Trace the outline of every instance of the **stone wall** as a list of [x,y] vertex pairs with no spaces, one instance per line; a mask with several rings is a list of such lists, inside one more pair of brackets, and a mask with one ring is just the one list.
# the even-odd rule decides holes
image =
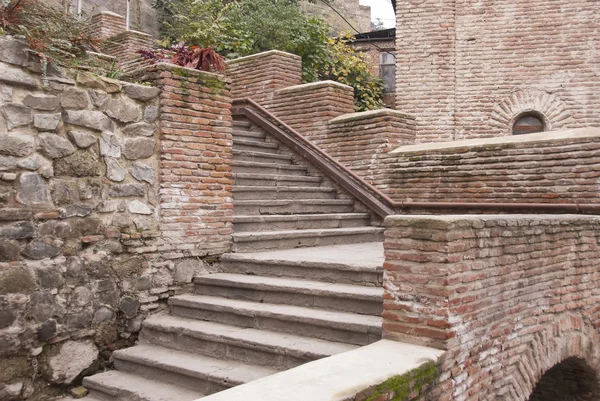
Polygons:
[[447,350],[432,399],[439,401],[481,399],[526,400],[547,370],[570,358],[578,358],[596,372],[600,371],[600,272],[596,266],[600,254],[600,218],[585,216],[514,215],[510,216],[464,216],[444,217],[422,216],[393,216],[386,219],[384,279],[384,338],[432,346]]
[[544,119],[549,130],[600,125],[600,99],[595,94],[600,86],[597,61],[600,38],[595,33],[600,27],[600,22],[594,17],[600,10],[600,3],[584,0],[547,2],[543,0],[508,2],[452,0],[448,1],[427,0],[418,2],[399,2],[397,6],[397,49],[400,56],[397,60],[397,109],[416,116],[419,123],[418,142],[430,142],[509,135],[516,117],[523,112],[537,111]]
[[164,65],[154,66],[137,80],[151,81],[159,88],[116,81],[83,72],[58,71],[43,78],[39,73],[39,60],[30,60],[23,44],[6,38],[0,41],[0,362],[0,396],[19,399],[41,394],[51,395],[107,364],[112,351],[134,343],[145,314],[162,309],[170,295],[189,290],[193,276],[211,271],[216,255],[231,249],[231,111],[228,82],[220,76]]
[[600,130],[596,128],[578,129],[526,135],[433,144],[403,146],[390,153],[382,155],[371,171],[370,181],[396,201],[417,202],[498,202],[553,203],[599,203],[600,199],[597,182],[600,178],[598,150],[600,146]]

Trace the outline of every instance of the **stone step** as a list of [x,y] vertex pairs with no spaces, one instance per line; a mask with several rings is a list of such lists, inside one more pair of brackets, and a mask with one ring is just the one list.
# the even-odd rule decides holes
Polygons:
[[196,294],[257,302],[261,302],[317,308],[369,315],[380,316],[383,310],[383,288],[371,287],[306,280],[241,274],[217,273],[194,278],[195,290]]
[[179,316],[237,326],[282,332],[307,337],[358,345],[366,345],[381,339],[381,333],[382,321],[381,317],[343,312],[323,310],[296,306],[261,303],[215,297],[186,294],[169,298],[169,303],[172,313]]
[[251,123],[249,121],[241,119],[235,119],[234,117],[233,122],[233,127],[249,128],[251,127]]
[[354,211],[354,201],[350,199],[301,199],[297,200],[274,200],[267,203],[259,200],[234,200],[234,215],[277,215],[294,214],[351,213]]
[[244,128],[234,127],[232,132],[233,138],[238,139],[243,139],[249,141],[265,142],[266,135],[265,132],[257,130],[246,129]]
[[263,163],[244,161],[232,160],[232,172],[235,173],[260,174],[292,175],[307,176],[307,170],[305,166],[273,163]]
[[299,229],[308,229],[341,228],[367,226],[369,225],[371,216],[366,213],[333,213],[329,214],[286,215],[268,215],[262,216],[250,215],[246,216],[242,215],[237,215],[233,216],[234,232],[262,231],[273,231]]
[[307,362],[355,349],[355,345],[333,342],[278,332],[239,327],[173,316],[166,315],[148,318],[144,323],[140,338],[143,343],[152,343],[177,350],[200,353],[212,357],[233,360],[251,364],[270,367],[279,370],[286,370],[300,365]]
[[338,194],[335,188],[326,187],[278,186],[239,186],[234,186],[232,191],[234,200],[264,200],[262,201],[279,200],[310,199],[336,199]]
[[250,141],[240,138],[233,138],[233,150],[240,150],[255,151],[269,153],[277,153],[280,147],[275,143],[266,142]]
[[276,370],[254,365],[245,364],[235,361],[212,358],[184,351],[180,351],[151,344],[140,344],[133,347],[114,352],[112,356],[116,370],[137,375],[153,380],[169,383],[177,386],[206,394],[211,394],[241,384],[245,383],[276,373]]
[[260,152],[243,150],[239,150],[233,149],[233,156],[236,161],[243,161],[263,163],[286,164],[292,164],[293,162],[292,157],[289,155],[274,153]]
[[295,186],[297,185],[305,187],[311,186],[316,187],[321,186],[322,177],[316,176],[283,175],[271,174],[256,174],[238,173],[233,175],[235,185],[248,186]]
[[235,252],[243,252],[273,249],[285,249],[294,248],[346,244],[383,241],[383,236],[384,228],[367,226],[368,227],[358,227],[327,229],[290,230],[261,232],[246,232],[233,234],[233,246],[232,250]]
[[231,253],[222,255],[219,261],[224,272],[233,273],[251,274],[265,276],[319,280],[319,281],[373,286],[381,286],[383,272],[382,266],[356,265],[340,262],[339,263],[305,260],[286,260],[280,253],[286,251],[266,252],[258,253]]
[[108,401],[127,401],[131,400],[142,401],[191,401],[202,397],[206,394],[200,392],[183,388],[177,386],[153,379],[146,378],[124,372],[116,371],[109,371],[84,378],[83,383],[86,388],[90,391],[90,395],[84,398],[85,401],[93,401],[97,400]]

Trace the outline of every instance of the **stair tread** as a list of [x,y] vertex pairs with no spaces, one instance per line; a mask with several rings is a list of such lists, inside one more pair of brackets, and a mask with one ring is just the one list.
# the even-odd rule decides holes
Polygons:
[[261,200],[234,200],[234,205],[248,205],[271,206],[283,206],[288,205],[293,203],[306,204],[336,205],[353,205],[355,200],[349,199],[299,199],[295,200],[289,199],[291,200],[267,200],[269,201]]
[[232,160],[232,166],[247,167],[264,167],[271,168],[276,167],[281,169],[298,170],[305,170],[306,168],[305,166],[290,164],[263,163],[262,162],[246,161]]
[[365,213],[324,213],[322,214],[313,214],[291,215],[237,215],[233,216],[233,223],[248,223],[271,222],[307,221],[314,220],[318,220],[333,219],[337,220],[358,219],[369,219],[371,214]]
[[237,361],[218,359],[149,344],[139,344],[133,347],[117,351],[113,355],[113,359],[125,360],[188,375],[194,377],[204,377],[218,381],[225,381],[234,385],[245,383],[278,372],[274,370],[259,366],[245,364]]
[[372,287],[307,280],[240,274],[226,273],[217,273],[194,278],[194,283],[225,286],[232,286],[240,288],[251,288],[257,290],[263,290],[309,294],[313,295],[343,297],[383,302],[383,289],[378,287]]
[[242,173],[235,173],[232,175],[236,178],[254,179],[258,180],[262,179],[264,180],[271,179],[275,179],[283,181],[287,180],[292,181],[318,182],[322,181],[322,177],[318,176],[300,176],[290,175],[268,174],[264,174]]
[[217,323],[197,320],[169,315],[150,317],[144,323],[144,327],[149,327],[169,332],[175,332],[179,335],[186,334],[193,336],[209,337],[238,345],[242,344],[254,348],[268,349],[272,352],[281,353],[289,355],[313,355],[315,359],[325,357],[355,349],[357,345],[329,341],[279,332],[249,328],[244,328]]
[[199,295],[186,294],[169,298],[169,304],[192,307],[201,305],[217,311],[221,311],[248,316],[275,317],[300,321],[327,327],[341,327],[349,331],[364,332],[381,332],[382,318],[378,316],[365,315],[321,309],[317,309],[306,307],[255,302]]
[[292,156],[283,154],[262,152],[258,151],[242,150],[233,149],[232,154],[235,155],[251,156],[256,157],[269,158],[285,160],[292,160]]
[[273,231],[262,231],[248,232],[234,233],[233,238],[234,242],[247,242],[253,240],[259,240],[282,239],[289,238],[312,237],[317,236],[321,237],[343,235],[382,233],[386,230],[381,227],[367,226],[363,227],[335,228],[329,229],[302,229]]
[[313,187],[291,186],[251,186],[237,185],[231,190],[234,192],[257,192],[261,191],[274,192],[336,192],[336,189],[331,187]]
[[275,143],[269,142],[260,142],[249,140],[243,139],[243,137],[241,138],[233,138],[233,142],[234,150],[236,145],[244,146],[248,146],[257,148],[272,149],[278,149],[279,145]]
[[[101,392],[113,390],[112,396],[123,390],[139,396],[130,398],[146,401],[190,401],[204,397],[205,394],[163,382],[159,382],[128,373],[117,371],[109,371],[84,378],[84,385],[89,388]],[[96,400],[86,397],[85,400]]]

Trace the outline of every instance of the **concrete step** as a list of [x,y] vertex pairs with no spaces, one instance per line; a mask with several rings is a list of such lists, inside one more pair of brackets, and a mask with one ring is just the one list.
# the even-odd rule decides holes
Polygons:
[[241,384],[245,383],[276,373],[276,370],[258,366],[245,364],[235,361],[212,358],[184,351],[180,351],[151,344],[140,344],[133,347],[114,352],[112,356],[116,370],[141,376],[153,380],[169,383],[177,386],[206,394],[211,394]]
[[233,127],[240,128],[249,128],[252,126],[250,122],[244,119],[240,119],[234,118],[233,121]]
[[280,147],[275,143],[265,142],[249,141],[241,138],[233,138],[233,150],[249,151],[253,151],[269,153],[277,153]]
[[297,200],[275,200],[267,202],[259,200],[234,200],[234,215],[273,215],[318,214],[324,213],[328,214],[335,213],[352,213],[354,210],[354,201],[350,199],[301,199]]
[[257,302],[308,307],[349,312],[368,315],[380,316],[383,310],[383,289],[378,287],[371,287],[306,280],[241,274],[217,273],[194,278],[195,290],[196,294]]
[[300,365],[307,362],[355,349],[355,345],[333,342],[283,333],[249,328],[243,328],[211,322],[202,321],[174,316],[167,315],[148,318],[144,323],[140,338],[143,343],[151,343],[183,351],[200,353],[212,357],[238,361],[255,365],[266,366],[279,370],[286,370]]
[[[343,261],[331,262],[304,260],[280,254],[284,252],[293,252],[299,250],[284,251],[270,251],[259,253],[232,253],[221,255],[220,262],[224,272],[231,273],[251,274],[265,276],[318,280],[328,282],[373,286],[381,286],[383,271],[382,266],[376,266],[344,263]],[[315,248],[310,251],[313,253]]]
[[246,216],[237,214],[233,217],[234,229],[235,232],[288,230],[297,229],[312,229],[335,228],[360,227],[369,225],[371,216],[367,213],[332,213],[328,214],[287,215]]
[[293,163],[292,158],[290,155],[275,153],[260,152],[244,150],[239,150],[233,149],[233,156],[236,161],[245,161],[250,162],[282,164],[287,164],[291,165]]
[[274,249],[285,249],[294,248],[346,244],[383,241],[383,236],[384,228],[367,226],[368,227],[358,227],[326,229],[288,230],[281,231],[233,233],[233,246],[232,250],[235,252],[244,252]]
[[306,167],[298,165],[294,165],[274,163],[263,163],[233,160],[232,163],[232,173],[262,174],[289,175],[303,176],[307,175],[307,171]]
[[93,401],[97,400],[108,401],[189,401],[204,397],[204,393],[184,388],[153,379],[146,378],[125,372],[115,371],[109,371],[84,378],[83,383],[86,388],[90,391],[90,395],[84,398],[85,401]]
[[304,187],[321,187],[322,177],[316,176],[283,175],[271,174],[256,174],[238,173],[233,175],[235,185],[246,186],[294,186],[298,185]]
[[279,200],[310,199],[336,199],[338,194],[336,188],[325,187],[277,186],[243,186],[239,185],[234,187],[232,191],[234,200],[264,200],[262,201]]
[[296,306],[261,303],[215,297],[186,294],[169,298],[169,304],[174,315],[242,327],[254,328],[294,334],[300,336],[359,345],[366,345],[381,339],[381,331],[382,321],[381,317],[343,312],[323,310]]
[[258,130],[253,130],[250,128],[234,127],[232,132],[233,138],[238,139],[243,139],[249,141],[253,141],[264,142],[266,137],[265,132]]

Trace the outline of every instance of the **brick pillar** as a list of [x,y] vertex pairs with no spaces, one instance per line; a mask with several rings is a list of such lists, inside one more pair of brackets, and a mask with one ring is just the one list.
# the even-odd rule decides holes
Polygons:
[[248,97],[261,104],[264,104],[266,100],[270,99],[275,91],[279,89],[301,84],[302,78],[302,66],[301,57],[280,51],[274,50],[236,59],[227,62],[227,76],[231,78],[232,82],[232,98],[237,99]]
[[126,24],[125,17],[115,13],[107,11],[96,13],[92,18],[91,23],[91,29],[94,35],[98,39],[105,40],[126,30]]
[[276,91],[271,101],[267,102],[266,108],[289,125],[314,143],[318,145],[327,137],[327,125],[330,120],[341,115],[354,112],[353,88],[333,81],[322,81],[313,83],[293,86]]
[[230,81],[223,76],[164,64],[158,64],[147,68],[136,75],[136,79],[147,81],[162,89],[160,97],[160,127],[161,131],[160,154],[161,167],[160,176],[160,225],[163,243],[158,248],[163,251],[179,252],[185,256],[200,256],[225,253],[231,249],[233,203],[231,190],[233,183],[231,168],[232,156],[232,127]]
[[346,114],[333,119],[329,123],[326,136],[316,144],[343,164],[368,180],[376,174],[378,157],[399,146],[413,144],[415,139],[415,118],[394,110],[386,109],[373,110],[375,111]]
[[129,73],[147,65],[147,64],[137,52],[141,49],[152,47],[153,41],[153,37],[148,34],[136,31],[124,31],[116,35],[110,37],[104,44],[104,51],[108,54],[117,58],[120,69],[125,73]]

